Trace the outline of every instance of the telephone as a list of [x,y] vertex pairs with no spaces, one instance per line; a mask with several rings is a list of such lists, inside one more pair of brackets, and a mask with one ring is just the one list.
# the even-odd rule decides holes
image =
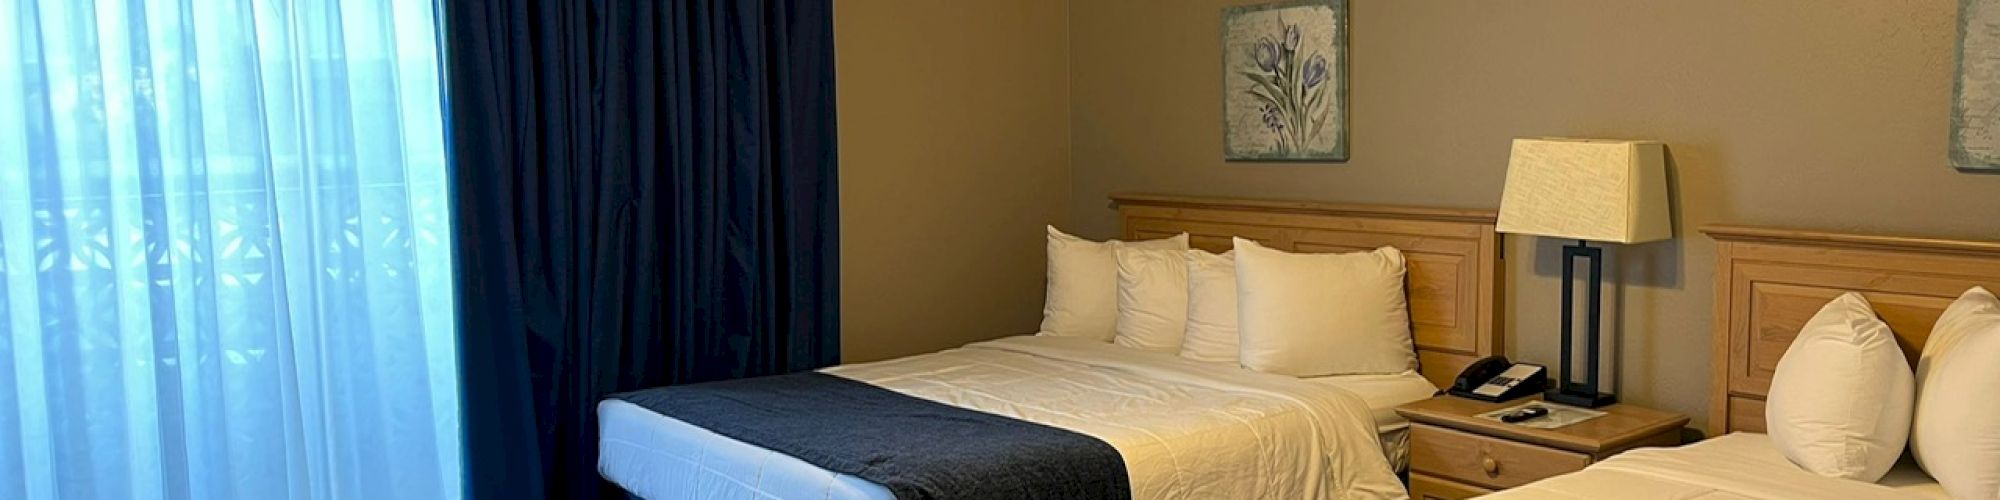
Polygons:
[[1492,356],[1472,362],[1464,369],[1447,392],[1451,395],[1473,399],[1496,402],[1509,400],[1540,393],[1546,389],[1546,370],[1544,366],[1525,363],[1510,363],[1504,356]]

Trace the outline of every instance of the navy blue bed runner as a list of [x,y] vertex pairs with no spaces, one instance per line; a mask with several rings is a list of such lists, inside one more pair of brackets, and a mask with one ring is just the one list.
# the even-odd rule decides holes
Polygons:
[[785,454],[830,471],[852,475],[885,486],[900,499],[1129,499],[1130,487],[1125,465],[1117,450],[1101,440],[1067,430],[920,399],[845,378],[813,372],[648,389],[611,396],[730,438]]

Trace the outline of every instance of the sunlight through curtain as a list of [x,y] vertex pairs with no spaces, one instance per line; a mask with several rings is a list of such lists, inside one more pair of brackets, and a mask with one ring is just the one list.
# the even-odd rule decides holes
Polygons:
[[0,0],[0,499],[80,499],[455,498],[460,496],[460,456],[450,243],[436,15],[429,0],[217,1],[134,0]]

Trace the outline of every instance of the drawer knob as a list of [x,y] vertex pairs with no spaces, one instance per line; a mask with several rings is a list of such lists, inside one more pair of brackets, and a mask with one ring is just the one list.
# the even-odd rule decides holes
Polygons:
[[1495,459],[1490,456],[1482,456],[1480,464],[1483,470],[1489,475],[1497,475],[1498,473],[1500,464]]

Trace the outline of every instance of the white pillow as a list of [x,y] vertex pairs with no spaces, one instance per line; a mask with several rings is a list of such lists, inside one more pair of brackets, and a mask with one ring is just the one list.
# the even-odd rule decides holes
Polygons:
[[1179,351],[1186,326],[1188,299],[1188,268],[1184,254],[1192,250],[1143,248],[1135,244],[1116,249],[1117,273],[1117,313],[1114,343],[1145,350],[1173,354]]
[[1218,255],[1199,249],[1190,249],[1185,252],[1187,278],[1186,328],[1179,355],[1190,360],[1237,365],[1239,357],[1238,306],[1236,277],[1233,251]]
[[1038,335],[1084,337],[1110,343],[1114,335],[1117,316],[1117,270],[1116,249],[1124,245],[1141,248],[1187,249],[1187,235],[1183,233],[1169,238],[1128,243],[1115,240],[1095,242],[1068,235],[1049,225],[1047,229],[1047,282],[1044,315]]
[[1939,319],[1926,342],[1917,367],[1917,404],[1909,447],[1921,465],[1953,498],[2000,498],[2000,400],[1993,391],[2000,386],[2000,299],[1984,288],[1974,287],[1949,306]]
[[1765,411],[1768,436],[1786,457],[1801,468],[1819,475],[1875,482],[1888,472],[1903,452],[1910,429],[1914,395],[1914,378],[1889,326],[1877,318],[1869,302],[1857,293],[1846,293],[1830,302],[1809,320],[1781,358],[1772,379]]
[[1238,292],[1241,365],[1258,371],[1304,377],[1346,374],[1400,373],[1416,366],[1404,289],[1405,261],[1400,251],[1388,246],[1373,251],[1339,254],[1297,254],[1266,248],[1251,240],[1234,239]]

